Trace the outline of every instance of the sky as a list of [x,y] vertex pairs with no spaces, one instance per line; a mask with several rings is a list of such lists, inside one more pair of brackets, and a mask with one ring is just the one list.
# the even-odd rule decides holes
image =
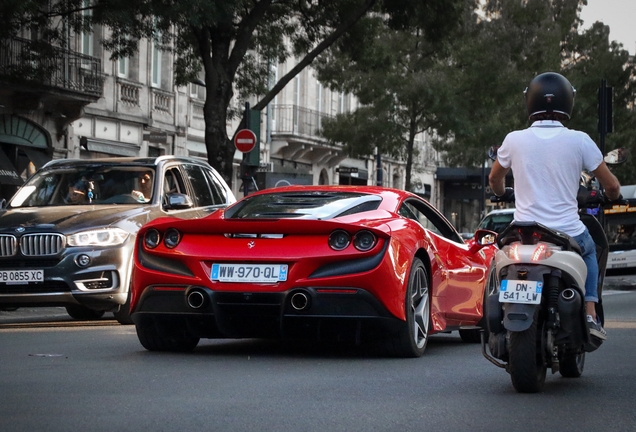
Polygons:
[[583,28],[588,28],[595,22],[599,20],[610,27],[610,39],[622,43],[624,48],[632,55],[636,54],[636,27],[634,24],[634,17],[636,17],[636,0],[587,0],[588,5],[583,7],[580,17],[584,21]]

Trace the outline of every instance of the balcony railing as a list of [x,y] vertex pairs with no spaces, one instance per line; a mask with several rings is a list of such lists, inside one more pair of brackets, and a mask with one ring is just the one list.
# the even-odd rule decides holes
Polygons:
[[103,85],[104,79],[101,73],[101,61],[93,57],[45,44],[40,41],[35,41],[19,38],[11,38],[0,41],[0,75],[8,77],[15,82],[33,82],[49,86],[83,93],[94,96],[101,96],[103,92]]
[[322,125],[322,120],[326,118],[333,118],[330,115],[317,111],[301,107],[297,105],[272,105],[272,134],[285,134],[300,135],[313,138],[321,138],[320,133]]

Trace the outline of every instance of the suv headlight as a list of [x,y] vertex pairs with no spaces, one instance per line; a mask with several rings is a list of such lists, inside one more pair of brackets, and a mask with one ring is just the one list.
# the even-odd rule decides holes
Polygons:
[[114,246],[119,245],[125,242],[129,235],[129,233],[119,228],[107,228],[103,229],[89,230],[67,236],[67,246]]

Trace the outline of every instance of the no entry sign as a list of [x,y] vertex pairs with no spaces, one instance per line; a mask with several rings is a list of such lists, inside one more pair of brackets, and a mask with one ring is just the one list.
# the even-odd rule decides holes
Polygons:
[[243,129],[238,131],[234,139],[234,143],[236,147],[239,151],[244,153],[248,153],[253,150],[256,144],[256,135],[251,130],[247,129]]

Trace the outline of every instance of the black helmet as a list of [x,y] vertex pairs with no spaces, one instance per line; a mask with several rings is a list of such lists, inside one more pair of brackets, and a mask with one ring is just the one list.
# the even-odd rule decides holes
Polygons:
[[576,91],[569,81],[563,76],[557,73],[551,72],[547,72],[537,75],[531,82],[524,92],[529,118],[536,114],[549,113],[559,113],[565,115],[569,119],[571,115]]

